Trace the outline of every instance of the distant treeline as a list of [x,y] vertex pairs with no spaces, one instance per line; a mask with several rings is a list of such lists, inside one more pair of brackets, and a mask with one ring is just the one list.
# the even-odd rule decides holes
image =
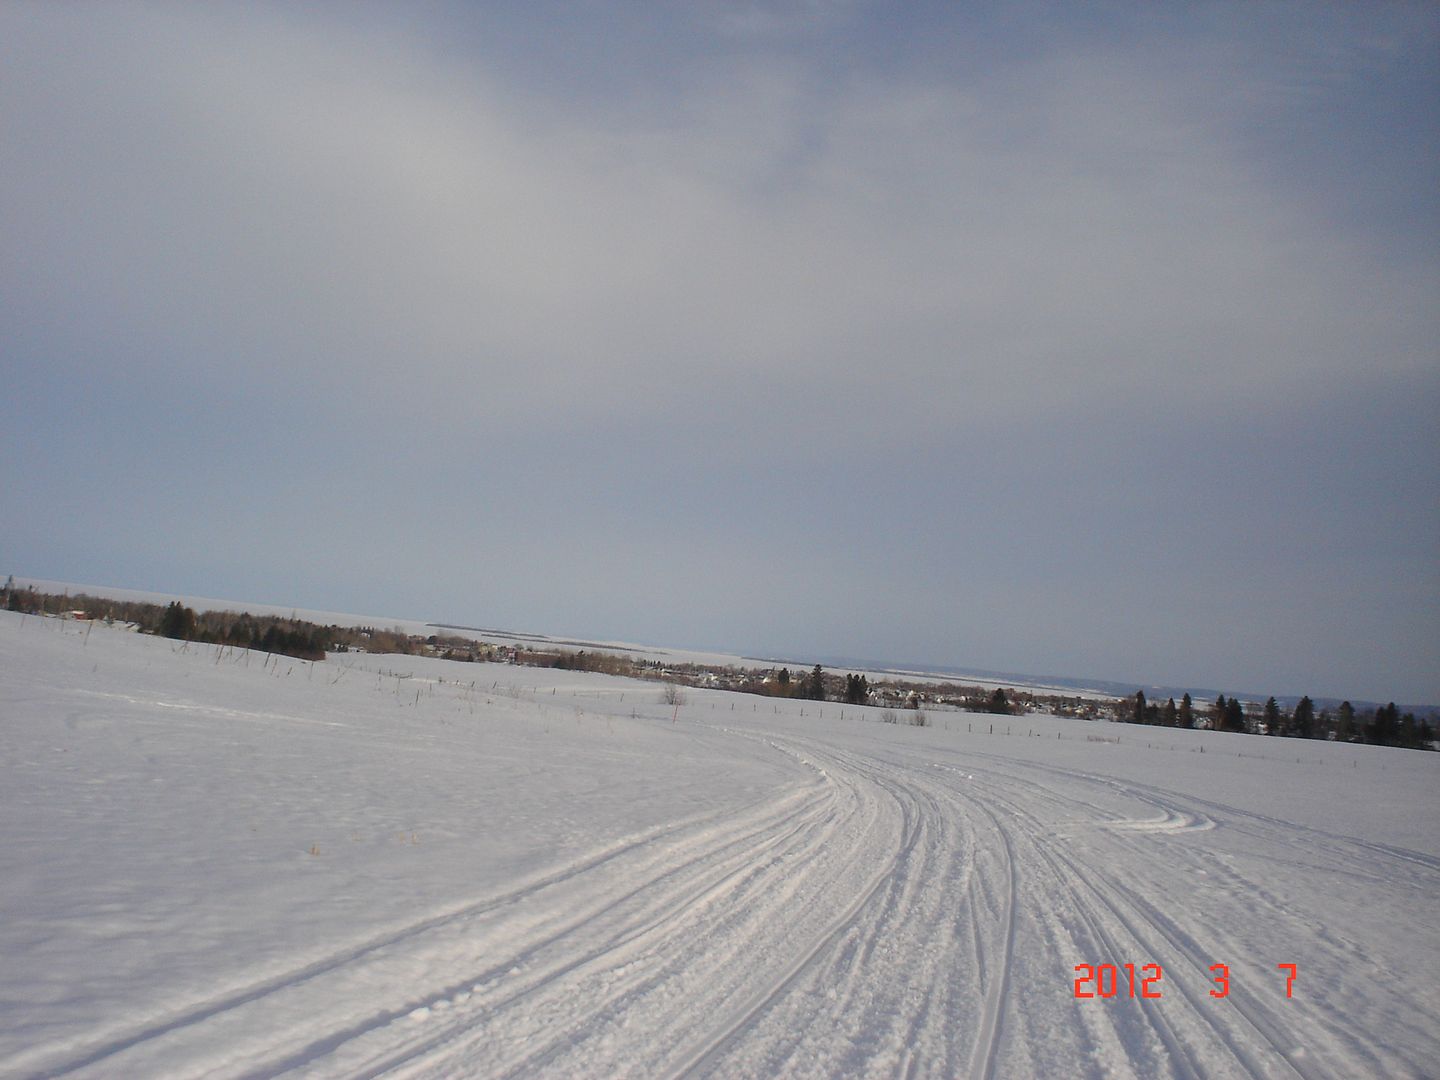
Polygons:
[[397,653],[415,652],[412,637],[395,631],[320,625],[296,618],[223,611],[198,612],[176,601],[164,606],[155,603],[106,599],[83,594],[57,595],[7,584],[3,592],[4,609],[30,614],[68,615],[132,625],[142,632],[175,639],[257,650],[311,660],[322,660],[327,652],[352,650]]
[[1290,738],[1313,739],[1432,750],[1437,734],[1429,718],[1418,718],[1411,712],[1401,713],[1393,702],[1381,707],[1358,710],[1346,700],[1333,712],[1325,708],[1317,712],[1311,697],[1303,696],[1292,710],[1283,709],[1272,695],[1260,708],[1243,704],[1237,696],[1227,699],[1222,692],[1209,706],[1196,707],[1187,692],[1178,705],[1172,697],[1162,705],[1147,701],[1143,691],[1137,691],[1123,720],[1153,726],[1187,728],[1204,727],[1216,730]]
[[827,673],[818,665],[808,672],[793,675],[788,668],[764,670],[695,664],[666,664],[621,653],[496,645],[458,636],[410,635],[398,629],[322,625],[291,617],[219,611],[197,612],[177,601],[165,604],[43,592],[15,586],[12,578],[0,594],[4,609],[31,614],[69,615],[134,625],[142,632],[175,639],[264,651],[318,662],[329,652],[354,651],[428,655],[456,661],[497,661],[529,666],[593,672],[769,696],[919,710],[934,707],[995,714],[1036,712],[1177,728],[1210,728],[1222,731],[1434,750],[1436,731],[1430,719],[1400,712],[1395,704],[1358,710],[1346,700],[1335,710],[1316,710],[1309,696],[1301,699],[1292,711],[1281,708],[1273,696],[1260,708],[1220,694],[1212,704],[1196,705],[1187,692],[1180,702],[1153,703],[1139,690],[1133,698],[1112,701],[973,686]]

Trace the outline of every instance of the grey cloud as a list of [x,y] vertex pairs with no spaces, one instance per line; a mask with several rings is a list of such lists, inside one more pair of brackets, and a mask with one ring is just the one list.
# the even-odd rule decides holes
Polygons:
[[[89,89],[51,133],[38,130],[5,204],[30,207],[43,189],[73,183],[62,220],[15,222],[38,260],[64,258],[42,281],[74,274],[104,302],[172,333],[192,352],[214,341],[252,343],[235,362],[311,374],[359,394],[365,373],[401,367],[415,390],[438,403],[488,386],[525,409],[579,414],[627,407],[639,385],[661,395],[793,394],[817,380],[834,380],[831,420],[864,429],[877,402],[895,415],[922,416],[980,394],[1000,408],[1051,412],[1122,400],[1151,406],[1180,394],[1200,410],[1228,397],[1286,392],[1296,381],[1343,376],[1361,350],[1405,373],[1424,363],[1434,271],[1386,265],[1320,229],[1243,171],[1224,144],[1184,121],[1133,72],[1072,61],[1026,72],[1025,84],[972,87],[864,85],[817,107],[781,73],[747,71],[681,128],[659,129],[622,114],[611,127],[574,123],[489,93],[482,74],[431,69],[423,55],[385,53],[362,37],[333,40],[283,23],[227,22],[196,12],[161,20],[160,55],[134,55],[81,73],[58,66],[38,47],[24,58],[56,92]],[[800,164],[784,160],[791,131],[813,128],[817,149]],[[75,254],[97,240],[115,261],[106,267]],[[145,23],[129,27],[136,50],[154,46]]]
[[[1057,30],[1017,58],[966,53],[967,65],[867,63],[818,79],[797,24],[771,21],[709,53],[696,49],[653,96],[514,71],[321,9],[46,5],[0,11],[0,136],[13,151],[0,175],[0,307],[34,401],[81,401],[108,441],[47,455],[45,427],[7,432],[49,530],[90,496],[186,522],[198,577],[208,557],[244,575],[247,546],[298,529],[317,537],[312,552],[256,548],[295,576],[342,588],[406,565],[394,595],[448,604],[460,592],[531,627],[708,645],[761,645],[1123,675],[1242,668],[1232,645],[1297,678],[1340,668],[1347,636],[1395,640],[1433,616],[1434,602],[1406,582],[1428,566],[1402,541],[1338,543],[1329,520],[1380,517],[1408,536],[1427,529],[1425,468],[1400,469],[1407,452],[1434,460],[1434,438],[1408,425],[1440,396],[1435,363],[1437,272],[1432,246],[1388,244],[1358,186],[1354,217],[1339,216],[1287,156],[1284,122],[1393,62],[1323,36],[1272,71],[1262,63],[1284,26],[1243,47],[1222,32],[1148,51]],[[1326,610],[1314,582],[1331,580],[1356,619],[1305,660],[1283,645]],[[1254,428],[1296,446],[1313,422],[1348,435],[1278,454],[1261,438],[1230,457],[1203,451]],[[1419,684],[1427,656],[1412,645],[1393,664]],[[166,441],[125,425],[167,425],[181,412],[186,426]],[[1363,433],[1384,426],[1408,435],[1376,447]],[[1276,506],[1301,520],[1294,552]],[[140,550],[146,522],[113,531]],[[328,569],[353,535],[373,538]],[[836,15],[859,34],[867,11]]]

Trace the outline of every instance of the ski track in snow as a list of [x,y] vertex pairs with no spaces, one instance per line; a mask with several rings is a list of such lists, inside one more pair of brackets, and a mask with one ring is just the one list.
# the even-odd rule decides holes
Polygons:
[[[784,779],[718,810],[681,813],[415,918],[342,940],[290,967],[246,980],[243,956],[215,994],[182,1000],[151,992],[133,1012],[111,1012],[94,1031],[72,1023],[52,1039],[0,1041],[0,1077],[202,1076],[231,1078],[529,1076],[1260,1077],[1427,1076],[1440,1058],[1435,1028],[1437,937],[1423,914],[1440,885],[1440,858],[1401,846],[1353,838],[1103,770],[1107,749],[1069,749],[869,723],[801,720],[797,701],[762,716],[750,698],[694,692],[675,722],[653,688],[624,684],[644,708],[592,687],[588,714],[627,724],[625,739],[698,742],[718,769],[761,767]],[[79,654],[78,637],[20,628],[0,621],[7,711],[64,702],[65,725],[92,733],[113,705],[140,716],[265,725],[265,730],[365,730],[364,717],[248,698],[233,686],[279,678],[259,670],[207,685],[217,667],[148,639],[96,636],[82,660],[120,669],[118,689],[67,685],[89,670],[82,663],[47,684],[36,672]],[[433,679],[414,695],[414,710],[458,708],[551,726],[569,722],[547,674],[476,666],[473,671],[514,684],[486,699]],[[1075,999],[1074,966],[1162,964],[1164,1000]],[[0,977],[0,1037],[20,1021],[25,989]],[[151,687],[125,688],[127,668],[145,662],[174,670]],[[1276,963],[1298,963],[1300,992],[1288,999]],[[376,656],[370,664],[441,673],[434,663]],[[1230,997],[1212,998],[1214,963],[1230,965]],[[20,762],[45,769],[40,736]],[[66,934],[63,904],[49,929]],[[1368,906],[1400,922],[1361,917]]]

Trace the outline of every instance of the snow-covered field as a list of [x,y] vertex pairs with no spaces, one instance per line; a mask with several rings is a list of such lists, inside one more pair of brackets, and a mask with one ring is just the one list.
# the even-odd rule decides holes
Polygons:
[[[878,711],[690,690],[677,710],[657,686],[591,675],[386,656],[336,656],[320,664],[177,643],[98,626],[0,613],[0,1076],[575,1076],[1420,1077],[1440,1073],[1440,833],[1440,754],[1052,720],[933,714],[930,729],[880,724]],[[1075,998],[1077,964],[1117,965],[1115,997]],[[1128,963],[1140,993],[1159,965],[1158,1000],[1130,998]],[[1229,996],[1218,997],[1215,964],[1228,965]]]

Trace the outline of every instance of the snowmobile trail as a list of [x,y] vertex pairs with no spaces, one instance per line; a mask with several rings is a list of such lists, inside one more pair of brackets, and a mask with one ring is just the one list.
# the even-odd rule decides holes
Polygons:
[[[429,917],[284,973],[178,1011],[143,1027],[115,1034],[66,1061],[47,1066],[45,1075],[65,1075],[121,1053],[202,1025],[207,1021],[364,962],[385,950],[403,946],[410,941],[451,928],[464,927],[479,918],[504,907],[523,903],[527,898],[559,887],[587,873],[597,873],[614,861],[640,861],[639,856],[667,834],[681,830],[669,827],[650,836],[635,838],[503,894],[457,910]],[[693,822],[691,828],[708,828],[712,822]]]
[[[141,1073],[232,1077],[531,1076],[626,1071],[673,1076],[857,1075],[1002,1077],[1045,1074],[1067,1062],[1079,1075],[1325,1077],[1344,1061],[1400,1076],[1417,1063],[1369,1047],[1354,1024],[1340,1021],[1300,1036],[1294,1017],[1319,1018],[1239,985],[1224,1002],[1211,999],[1213,959],[1243,950],[1204,918],[1185,930],[1165,905],[1175,898],[1174,869],[1199,870],[1230,892],[1283,912],[1284,903],[1203,844],[1208,837],[1283,830],[1283,823],[1227,815],[1157,788],[979,759],[960,766],[806,736],[716,728],[746,749],[783,759],[793,779],[782,795],[728,815],[701,817],[612,846],[497,896],[427,918],[41,1066],[36,1075],[90,1077]],[[1163,964],[1166,999],[1077,1002],[1072,993],[1075,963]],[[1133,872],[1164,846],[1171,875],[1138,883]],[[394,987],[379,1008],[356,988]],[[1062,1026],[1036,1030],[1048,1013]],[[1369,850],[1372,860],[1404,856]]]
[[[439,661],[383,657],[387,677],[291,681],[128,634],[1,636],[0,686],[21,708],[0,730],[0,806],[19,838],[0,852],[0,1077],[418,1078],[552,1076],[1010,1078],[1301,1078],[1434,1075],[1440,934],[1430,920],[1440,863],[1403,825],[1440,788],[1426,763],[1386,756],[1368,780],[1347,757],[1344,768],[1246,766],[1309,806],[1339,787],[1365,817],[1352,837],[1336,815],[1304,814],[1231,783],[1220,754],[1164,754],[1077,739],[1011,739],[880,723],[874,710],[822,718],[813,704],[697,692],[688,706],[664,704],[654,687],[573,680],[585,706],[561,704],[533,671],[469,668],[463,685]],[[1412,804],[1371,806],[1366,797],[1405,784]],[[424,694],[394,694],[401,676],[425,682]],[[421,831],[427,842],[396,844],[398,829]]]

